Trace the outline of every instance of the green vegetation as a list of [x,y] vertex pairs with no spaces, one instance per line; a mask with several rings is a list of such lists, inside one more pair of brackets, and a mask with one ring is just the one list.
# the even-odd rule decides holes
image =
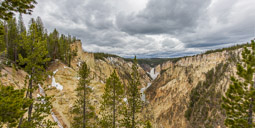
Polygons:
[[[163,64],[164,62],[171,61],[174,63],[181,59],[182,57],[178,58],[153,58],[141,59],[137,59],[138,64],[141,65],[148,65],[152,67],[154,67],[160,64]],[[131,61],[132,63],[133,59],[128,58],[124,58],[125,61]]]
[[[50,97],[45,96],[37,98],[33,97],[33,94],[36,89],[38,89],[38,85],[42,85],[42,81],[44,81],[46,75],[45,73],[45,69],[44,67],[49,60],[51,59],[47,57],[48,52],[46,48],[47,43],[45,38],[43,38],[43,35],[38,26],[41,26],[38,24],[33,20],[32,21],[30,27],[26,36],[25,33],[22,37],[23,39],[23,43],[19,45],[24,49],[24,51],[25,57],[20,54],[19,55],[19,63],[26,66],[24,68],[28,75],[25,80],[28,80],[28,85],[26,95],[29,99],[33,101],[29,106],[28,112],[28,116],[27,116],[25,121],[23,121],[23,115],[21,118],[19,123],[19,127],[39,127],[42,125],[49,127],[51,127],[55,124],[48,119],[46,119],[47,115],[50,114],[50,111],[52,107],[50,101]],[[40,101],[42,102],[37,102]]]
[[255,69],[255,43],[252,39],[251,45],[253,50],[248,50],[246,46],[242,52],[242,58],[241,62],[237,64],[237,75],[242,79],[234,78],[236,77],[231,77],[232,84],[230,84],[230,85],[224,96],[222,97],[223,101],[222,107],[225,111],[226,115],[225,124],[228,127],[246,127],[248,128],[255,127],[254,120],[253,122],[255,107],[255,94],[255,81],[253,75],[254,77]]
[[[52,106],[51,104],[52,98],[41,92],[45,82],[47,74],[46,69],[51,61],[58,59],[70,66],[71,59],[76,55],[77,49],[72,51],[71,48],[71,44],[76,41],[75,37],[60,35],[56,29],[51,33],[47,32],[40,17],[36,19],[31,19],[27,30],[24,24],[23,19],[21,14],[28,14],[32,12],[31,8],[34,8],[35,0],[18,1],[8,0],[1,1],[0,12],[1,14],[0,19],[0,54],[1,60],[6,60],[6,66],[12,66],[14,71],[21,67],[28,74],[25,79],[24,89],[20,90],[19,89],[15,90],[12,86],[1,86],[0,95],[0,126],[16,127],[21,128],[38,128],[45,127],[50,128],[54,127],[57,123],[54,123],[48,118],[52,110]],[[92,90],[90,86],[89,69],[87,65],[83,63],[79,71],[80,78],[78,87],[76,90],[78,97],[72,110],[73,118],[72,127],[81,127],[85,128],[92,127],[97,127],[97,124],[101,124],[102,127],[130,127],[134,128],[145,124],[137,117],[141,110],[141,95],[138,87],[141,86],[136,57],[132,68],[133,70],[130,80],[130,84],[126,93],[127,97],[126,103],[124,100],[125,91],[120,79],[118,77],[115,71],[107,81],[103,97],[101,122],[97,122],[97,117],[95,114],[95,109],[91,104],[91,94]],[[102,53],[95,53],[95,58],[104,60],[104,58],[111,57],[119,57],[115,55]],[[12,17],[15,11],[20,13],[18,20]],[[146,123],[147,127],[152,127],[149,121]],[[39,94],[36,93],[37,89],[41,90]]]
[[190,123],[192,127],[199,127],[200,123],[204,125],[200,127],[216,127],[216,123],[221,123],[222,115],[221,115],[216,111],[220,110],[222,101],[221,96],[221,91],[216,89],[218,85],[219,81],[221,81],[225,76],[224,72],[225,73],[229,65],[228,63],[222,64],[224,63],[221,63],[217,65],[215,69],[212,69],[205,74],[206,78],[204,82],[200,81],[196,87],[192,89],[190,96],[190,102],[188,106],[188,108],[185,113],[185,116]]
[[[26,50],[25,49],[23,45],[24,41],[27,40],[33,41],[33,37],[29,36],[31,30],[27,30],[25,28],[22,16],[21,14],[17,23],[15,18],[11,18],[3,24],[0,20],[0,26],[4,27],[3,35],[0,35],[0,55],[3,56],[7,57],[10,61],[13,61],[15,65],[24,66],[17,62],[19,62],[20,61],[18,57],[19,54],[25,57],[28,55],[24,52]],[[31,19],[29,29],[33,25],[31,24],[36,24],[37,34],[36,36],[42,40],[46,42],[47,55],[46,55],[52,62],[56,59],[60,60],[66,64],[70,65],[71,60],[75,54],[76,50],[72,51],[71,48],[70,44],[74,42],[76,40],[75,37],[71,37],[70,35],[66,36],[62,34],[62,35],[58,36],[60,35],[56,29],[51,33],[48,34],[46,29],[44,28],[43,23],[40,17],[37,17],[37,19]],[[47,64],[44,66],[47,66],[48,62]]]
[[237,45],[225,48],[218,49],[214,50],[209,50],[204,53],[204,54],[208,54],[213,53],[225,51],[230,51],[245,47],[249,47],[251,45],[248,43],[244,44],[237,44]]
[[146,123],[145,128],[152,128],[152,125],[150,121],[146,121]]
[[32,101],[26,98],[25,98],[24,94],[25,90],[23,89],[16,89],[15,91],[13,86],[4,86],[0,84],[0,123],[0,127],[4,127],[1,125],[6,124],[8,128],[9,127],[16,127],[18,123],[18,119],[22,116],[23,116]]
[[124,109],[124,113],[125,117],[123,121],[125,127],[129,127],[131,126],[133,128],[141,126],[142,121],[138,119],[137,114],[141,112],[142,105],[141,94],[138,88],[140,86],[141,86],[140,80],[140,76],[138,70],[137,61],[135,56],[133,63],[132,69],[131,80],[128,86],[127,91],[127,98],[128,104],[126,109]]
[[92,90],[89,86],[90,82],[89,74],[90,72],[89,68],[85,62],[83,62],[79,70],[79,75],[80,79],[79,80],[79,84],[77,88],[76,87],[77,97],[78,97],[76,100],[74,105],[72,109],[73,118],[72,127],[75,128],[90,128],[95,126],[93,119],[95,118],[95,109],[92,105],[91,102],[91,96]]
[[100,109],[101,111],[102,117],[100,120],[100,126],[103,128],[114,128],[119,127],[122,125],[121,122],[121,118],[123,118],[122,112],[125,105],[124,98],[124,87],[121,82],[115,70],[107,80],[104,90],[105,90],[103,95],[102,97],[103,101],[102,101]]
[[3,0],[2,2],[1,0],[0,11],[0,19],[2,19],[6,20],[13,17],[14,13],[17,12],[25,14],[31,14],[32,10],[32,9],[36,6],[34,5],[38,3],[34,0]]
[[94,53],[94,58],[97,59],[103,60],[108,57],[118,57],[121,58],[119,56],[111,54],[105,53]]

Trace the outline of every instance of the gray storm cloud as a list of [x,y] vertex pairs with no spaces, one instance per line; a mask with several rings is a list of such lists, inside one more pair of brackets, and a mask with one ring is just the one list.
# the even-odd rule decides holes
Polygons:
[[26,23],[32,17],[40,16],[44,23],[45,27],[51,31],[56,27],[60,33],[73,35],[82,40],[84,49],[90,52],[105,52],[119,55],[125,57],[132,57],[136,55],[139,57],[173,57],[197,54],[210,49],[214,49],[233,45],[239,43],[244,43],[254,38],[255,25],[254,0],[141,0],[137,3],[136,0],[124,0],[120,2],[119,0],[109,0],[105,1],[99,0],[48,0],[38,1],[38,4],[34,10],[32,16],[24,16]]

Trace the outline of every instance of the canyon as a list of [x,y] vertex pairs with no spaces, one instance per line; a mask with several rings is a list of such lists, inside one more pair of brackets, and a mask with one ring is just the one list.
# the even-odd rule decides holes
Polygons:
[[[140,117],[142,117],[150,120],[155,128],[177,128],[206,127],[224,127],[224,121],[225,115],[221,108],[221,98],[230,83],[230,76],[236,76],[236,64],[240,56],[242,49],[236,49],[236,50],[217,52],[206,54],[201,54],[187,57],[183,57],[176,61],[166,61],[154,67],[151,67],[147,65],[139,65],[139,70],[141,86],[140,88],[142,95],[142,99],[145,103]],[[104,91],[106,80],[115,69],[122,82],[126,88],[130,79],[130,74],[132,70],[132,61],[127,61],[120,57],[106,57],[102,59],[95,59],[94,54],[83,51],[81,41],[77,41],[71,45],[72,50],[77,49],[77,56],[72,59],[70,67],[58,60],[53,60],[47,70],[50,73],[43,85],[41,85],[34,95],[35,97],[43,94],[44,89],[48,88],[49,90],[44,92],[50,96],[54,96],[52,100],[53,109],[50,118],[58,123],[58,127],[70,128],[71,124],[72,116],[70,112],[76,98],[76,94],[75,90],[78,84],[79,79],[78,74],[79,66],[82,62],[86,62],[90,68],[90,77],[92,78],[90,86],[94,92],[92,93],[93,101],[92,102],[96,109],[96,114],[99,114],[99,109],[101,97]],[[7,85],[12,85],[16,88],[21,88],[25,86],[25,78],[27,73],[20,69],[16,70],[8,66],[4,66],[1,71],[2,77],[0,77],[2,84]],[[2,59],[0,63],[6,63]]]

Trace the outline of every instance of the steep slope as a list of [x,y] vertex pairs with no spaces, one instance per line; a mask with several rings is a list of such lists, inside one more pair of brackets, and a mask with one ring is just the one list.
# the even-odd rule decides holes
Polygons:
[[[90,76],[92,79],[90,86],[93,90],[93,103],[96,108],[96,113],[99,113],[99,111],[101,96],[103,93],[106,80],[115,69],[119,76],[126,87],[130,78],[130,75],[132,66],[132,62],[127,62],[120,58],[116,57],[112,57],[104,58],[103,60],[99,59],[94,59],[94,54],[92,53],[83,52],[81,42],[78,41],[72,45],[72,49],[77,49],[77,56],[73,60],[71,64],[72,69],[68,67],[64,64],[57,60],[53,62],[47,70],[53,72],[53,75],[48,78],[46,86],[47,87],[55,88],[53,90],[46,92],[51,95],[55,95],[53,99],[53,110],[56,115],[64,127],[70,127],[70,123],[72,119],[72,114],[71,116],[70,111],[73,105],[76,98],[76,94],[75,89],[77,87],[79,78],[78,73],[79,66],[82,62],[86,62],[90,68],[91,72]],[[142,83],[142,88],[146,86],[151,80],[143,69],[139,66],[139,71],[142,78],[140,82]],[[59,87],[53,87],[52,85],[57,86]]]
[[[58,60],[53,61],[47,69],[47,71],[52,72],[52,75],[49,75],[46,81],[42,87],[37,90],[34,95],[40,94],[40,89],[42,92],[42,88],[46,88],[51,89],[45,92],[45,93],[51,96],[54,96],[52,102],[53,107],[52,112],[53,115],[48,117],[52,120],[58,120],[59,124],[58,127],[70,128],[72,119],[70,112],[76,98],[76,94],[75,90],[78,84],[79,77],[78,76],[78,72],[79,66],[82,62],[86,62],[90,68],[91,72],[90,77],[92,78],[90,86],[93,91],[93,103],[96,109],[96,113],[98,114],[100,105],[101,96],[103,93],[106,80],[114,70],[116,70],[124,85],[126,87],[131,77],[130,74],[132,70],[132,62],[126,61],[119,57],[109,57],[101,59],[95,59],[93,53],[88,53],[83,51],[81,41],[76,41],[78,42],[73,43],[71,47],[73,50],[77,49],[77,56],[73,58],[72,62],[70,67]],[[16,70],[13,68],[7,66],[3,66],[1,71],[2,77],[0,77],[0,81],[5,85],[12,85],[16,88],[21,88],[25,86],[25,82],[24,81],[27,73],[22,70]],[[141,76],[140,82],[143,85],[139,88],[143,88],[147,86],[147,84],[151,82],[151,79],[145,71],[139,66],[139,72]],[[7,63],[1,59],[0,64]]]
[[[204,55],[203,54],[190,57],[183,58],[175,63],[170,62],[170,61],[156,67],[157,72],[161,72],[159,77],[153,81],[151,86],[146,90],[147,95],[154,114],[154,123],[156,128],[160,128],[162,127],[166,128],[183,127],[209,127],[207,126],[216,127],[220,126],[224,127],[223,123],[224,119],[224,115],[221,113],[220,102],[222,94],[226,89],[229,84],[229,77],[234,74],[235,70],[235,66],[236,60],[232,61],[240,54],[240,49],[232,52],[229,52],[226,51],[213,53]],[[187,118],[185,118],[185,113]]]
[[[199,127],[224,127],[223,123],[225,116],[220,106],[221,102],[221,97],[228,87],[230,82],[229,77],[236,73],[235,64],[240,58],[241,49],[230,51],[225,51],[215,52],[208,54],[203,54],[190,57],[186,57],[176,60],[170,60],[158,65],[154,67],[146,66],[146,71],[139,66],[139,70],[141,77],[142,86],[141,87],[142,99],[149,103],[144,105],[141,117],[145,119],[151,119],[155,128],[163,128],[190,127],[194,128]],[[83,51],[81,42],[79,41],[73,43],[71,48],[77,51],[77,56],[73,58],[70,67],[58,60],[52,61],[47,70],[53,74],[49,75],[45,83],[42,87],[52,89],[46,92],[47,94],[54,96],[52,101],[53,107],[52,111],[55,115],[48,117],[59,121],[59,127],[71,127],[72,116],[70,112],[76,98],[76,94],[75,90],[78,84],[79,77],[77,73],[81,62],[85,62],[89,65],[91,72],[90,76],[92,79],[90,86],[93,91],[93,103],[96,108],[96,113],[99,113],[100,100],[103,93],[106,80],[115,69],[126,87],[130,79],[130,75],[132,66],[132,62],[123,59],[119,57],[103,57],[99,59],[95,59],[93,53],[88,53]],[[0,77],[1,82],[6,85],[13,85],[17,88],[22,88],[25,83],[24,81],[27,73],[22,70],[16,70],[5,65],[1,71],[2,77]],[[3,61],[0,61],[0,69],[2,64],[7,62]],[[40,92],[40,87],[34,95]]]

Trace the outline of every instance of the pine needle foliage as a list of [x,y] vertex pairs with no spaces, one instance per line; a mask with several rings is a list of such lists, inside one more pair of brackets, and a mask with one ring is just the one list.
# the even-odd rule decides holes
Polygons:
[[95,126],[95,120],[92,119],[95,119],[95,109],[91,103],[91,96],[92,90],[90,86],[89,87],[90,82],[90,78],[89,77],[90,71],[88,65],[84,62],[83,61],[79,70],[79,75],[80,79],[79,80],[79,84],[75,91],[77,92],[77,100],[76,100],[71,113],[74,115],[73,118],[72,127],[75,128],[94,128]]
[[30,105],[28,110],[28,114],[24,121],[23,122],[23,117],[21,118],[19,123],[19,127],[53,127],[55,124],[48,119],[45,118],[50,114],[50,112],[52,107],[50,101],[50,97],[45,96],[39,97],[33,97],[33,94],[36,89],[38,89],[38,85],[41,84],[42,86],[42,81],[44,81],[46,72],[44,66],[50,59],[45,56],[49,53],[48,52],[46,48],[46,40],[43,38],[41,33],[38,28],[38,25],[32,18],[31,23],[27,35],[23,35],[24,37],[23,36],[24,41],[22,45],[21,45],[25,51],[26,56],[21,56],[23,55],[19,54],[19,61],[21,65],[25,65],[25,71],[29,74],[26,78],[27,81],[28,79],[28,84],[27,88],[26,97],[33,101]]
[[138,113],[141,113],[142,105],[141,94],[139,88],[141,85],[140,80],[140,76],[138,70],[138,65],[136,57],[135,56],[132,68],[131,79],[128,86],[127,93],[127,98],[128,104],[124,112],[125,115],[123,120],[123,124],[125,124],[125,127],[130,128],[136,128],[142,125],[142,121],[138,118]]
[[255,82],[254,78],[255,68],[255,44],[253,40],[252,39],[251,45],[251,49],[246,47],[243,49],[241,62],[237,64],[237,75],[242,79],[234,78],[236,77],[231,77],[232,84],[230,84],[230,85],[224,96],[222,97],[223,101],[222,108],[225,110],[226,114],[225,125],[228,127],[234,127],[232,128],[241,127],[250,128],[255,126],[253,119],[254,117],[255,103],[254,98],[255,100]]
[[9,127],[16,127],[18,123],[18,119],[25,114],[29,105],[31,102],[32,101],[26,98],[25,99],[24,93],[25,95],[25,90],[23,89],[17,89],[15,90],[13,86],[4,86],[0,84],[0,127],[2,127],[1,125],[5,124]]
[[103,99],[101,107],[100,106],[102,116],[100,120],[100,126],[103,128],[116,128],[121,126],[122,113],[123,107],[125,104],[123,100],[124,98],[124,87],[119,78],[116,72],[117,71],[114,71],[107,80],[104,90],[105,90],[103,95],[102,98]]

